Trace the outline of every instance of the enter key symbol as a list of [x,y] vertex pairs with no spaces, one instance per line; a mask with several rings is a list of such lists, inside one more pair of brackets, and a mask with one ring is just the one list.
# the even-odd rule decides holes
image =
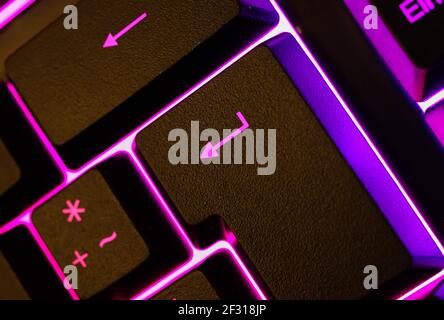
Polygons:
[[240,121],[241,121],[242,125],[240,128],[234,130],[231,134],[226,137],[221,141],[213,146],[212,142],[208,142],[202,151],[201,155],[201,159],[207,159],[212,158],[219,157],[219,153],[218,150],[224,145],[246,130],[249,126],[249,124],[244,117],[241,112],[237,112],[236,114]]

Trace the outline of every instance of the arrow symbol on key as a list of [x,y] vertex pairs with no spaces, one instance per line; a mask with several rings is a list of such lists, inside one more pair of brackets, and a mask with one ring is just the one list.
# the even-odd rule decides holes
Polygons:
[[148,16],[144,13],[136,19],[118,33],[114,35],[110,33],[107,37],[103,45],[103,48],[118,46],[118,44],[117,40],[124,35],[138,24],[144,19]]
[[242,126],[234,131],[220,142],[213,146],[211,142],[208,142],[206,146],[204,148],[201,154],[201,159],[205,159],[218,157],[219,156],[218,149],[219,149],[228,142],[238,136],[250,126],[244,117],[241,112],[237,112],[236,114],[242,123]]

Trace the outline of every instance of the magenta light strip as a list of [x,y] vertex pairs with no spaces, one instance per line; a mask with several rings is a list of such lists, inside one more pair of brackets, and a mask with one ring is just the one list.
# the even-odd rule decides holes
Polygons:
[[135,149],[135,140],[133,140],[132,147],[134,149],[129,152],[130,159],[137,170],[139,175],[144,179],[145,184],[150,190],[161,207],[170,223],[181,237],[189,254],[189,255],[193,255],[194,247],[191,240],[171,209],[163,197],[151,178],[146,171],[142,163],[136,154]]
[[[38,137],[43,144],[46,150],[55,163],[60,172],[68,172],[67,168],[55,149],[33,116],[23,100],[16,89],[12,83],[7,83],[7,88],[14,99],[20,108],[26,119],[36,133]],[[66,180],[66,174],[65,177]]]
[[[379,160],[406,200],[431,238],[442,255],[444,256],[444,248],[412,200],[382,155],[379,151],[354,115],[325,72],[319,64],[310,50],[299,35],[275,0],[270,0],[273,6],[278,13],[280,18],[280,22],[277,28],[292,35],[301,47],[320,74],[345,111]],[[424,296],[429,287],[429,283],[434,280],[433,278],[426,281],[414,289],[417,297]],[[403,296],[409,296],[407,294]]]
[[198,90],[216,77],[239,60],[246,55],[255,48],[260,45],[274,37],[282,33],[283,31],[276,27],[271,30],[257,39],[252,43],[237,54],[209,75],[206,78],[199,82],[183,94],[174,100],[164,108],[150,118],[144,123],[137,128],[131,135],[136,135],[148,126],[157,120],[173,108],[182,102]]
[[[155,197],[157,201],[161,206],[169,221],[180,236],[188,252],[192,258],[189,263],[179,267],[178,270],[188,270],[198,263],[208,258],[204,252],[199,254],[186,233],[162,196],[152,180],[144,169],[142,164],[133,151],[135,144],[135,134],[130,134],[108,150],[102,153],[78,170],[71,170],[67,168],[52,145],[35,120],[32,116],[27,107],[12,84],[8,83],[8,88],[18,105],[26,116],[30,124],[37,133],[50,155],[56,162],[59,168],[64,174],[65,179],[62,184],[43,197],[18,217],[9,223],[0,228],[0,234],[22,225],[28,228],[50,264],[54,269],[59,278],[63,281],[63,274],[60,267],[32,223],[32,214],[34,210],[71,184],[89,170],[108,159],[121,153],[125,153],[129,155],[140,176],[144,178],[146,184]],[[225,249],[230,251],[245,278],[251,286],[254,295],[261,299],[265,299],[265,296],[237,254],[231,249]],[[77,300],[79,298],[72,289],[69,293],[73,299]],[[170,284],[168,278],[160,280],[160,283]],[[195,257],[201,257],[196,260]]]
[[[60,267],[44,241],[41,237],[37,230],[32,222],[28,222],[30,223],[26,223],[26,226],[31,233],[34,238],[42,251],[53,268],[60,280],[63,285],[65,277],[65,276],[62,269]],[[79,298],[75,290],[71,289],[66,289],[73,300],[79,300]]]
[[[274,0],[270,1],[278,13],[280,18],[279,24],[272,30],[268,34],[264,36],[255,43],[254,47],[263,43],[277,35],[284,33],[290,33],[302,48],[336,97],[348,115],[360,132],[399,189],[434,242],[443,256],[444,252],[443,247],[426,222],[413,202],[380,153],[353,114],[328,77],[317,62],[313,55],[295,30],[283,12],[279,7]],[[158,292],[172,283],[179,277],[192,269],[197,264],[201,261],[194,257],[192,261],[185,264],[180,268],[176,270],[153,286],[146,289],[141,293],[135,296],[134,299],[143,299],[151,297],[156,292]],[[145,127],[150,124],[186,98],[210,80],[219,74],[221,70],[225,70],[229,66],[247,53],[252,49],[250,45],[246,52],[242,52],[225,66],[223,66],[207,79],[200,84],[195,88],[193,88],[183,96],[180,97],[170,105],[161,111],[136,131],[136,134]]]
[[423,112],[425,113],[430,109],[435,106],[444,101],[444,87],[443,89],[439,91],[431,97],[428,99],[422,102],[418,102],[418,104]]
[[258,299],[265,300],[266,296],[241,259],[232,247],[230,243],[223,241],[218,242],[206,250],[201,250],[195,247],[187,235],[185,231],[173,213],[146,171],[142,163],[136,154],[134,142],[134,149],[130,157],[140,176],[144,178],[146,184],[162,206],[172,226],[175,228],[176,232],[186,239],[188,252],[190,259],[171,273],[163,277],[159,281],[143,290],[131,299],[138,300],[147,299],[166,288],[179,278],[194,269],[211,256],[222,250],[226,250],[230,253],[251,289],[253,293]]
[[198,267],[210,257],[211,257],[222,252],[228,253],[234,260],[237,266],[240,270],[245,280],[246,279],[252,290],[258,300],[267,300],[266,296],[249,271],[233,247],[227,241],[219,241],[210,247],[204,250],[195,249],[192,258],[187,262],[154,284],[133,297],[131,300],[145,300],[150,298],[162,291],[180,278]]
[[275,9],[278,13],[281,19],[278,28],[285,32],[289,33],[293,36],[320,74],[345,111],[364,138],[396,185],[428,233],[443,256],[444,256],[444,248],[414,203],[412,199],[408,194],[380,152],[354,115],[325,72],[319,64],[310,50],[301,38],[275,0],[270,0]]
[[[56,150],[36,121],[15,88],[12,83],[8,83],[8,88],[27,118],[32,127],[36,131],[51,157],[53,158],[64,177],[63,183],[50,192],[25,211],[12,221],[0,227],[0,235],[18,226],[23,225],[28,227],[32,225],[31,221],[34,210],[59,192],[64,189],[80,177],[87,171],[110,158],[122,152],[130,154],[140,173],[145,177],[148,187],[153,193],[156,199],[163,209],[168,219],[179,233],[188,252],[196,252],[188,236],[170,209],[151,179],[142,167],[138,159],[134,157],[132,150],[135,140],[137,134],[188,97],[240,59],[256,47],[261,44],[281,33],[281,30],[274,28],[269,32],[261,36],[234,56],[204,79],[196,84],[157,113],[150,118],[131,133],[126,136],[108,149],[89,161],[83,166],[77,170],[71,170],[66,166]],[[32,233],[35,237],[37,242],[50,263],[56,271],[60,269],[56,262],[47,249],[46,245],[39,235],[37,230],[34,229]],[[251,284],[253,288],[258,287],[255,281]],[[242,273],[250,275],[246,268]],[[245,265],[237,259],[238,265]],[[265,297],[264,295],[258,293],[258,297]]]
[[10,0],[10,1],[0,8],[0,30],[10,22],[33,3],[36,1],[34,0]]
[[397,300],[417,300],[425,298],[428,295],[440,284],[443,279],[444,281],[444,270],[443,270],[438,273],[432,277],[404,294],[396,299]]

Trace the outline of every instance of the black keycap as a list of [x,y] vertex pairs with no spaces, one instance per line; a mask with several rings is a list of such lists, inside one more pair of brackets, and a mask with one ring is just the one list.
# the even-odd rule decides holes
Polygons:
[[[55,144],[65,146],[60,149],[72,166],[78,166],[145,120],[218,66],[233,54],[234,49],[252,41],[265,26],[251,19],[239,17],[240,6],[237,0],[226,0],[124,1],[82,1],[78,6],[80,14],[79,30],[69,31],[64,29],[61,17],[6,61],[7,75],[17,86],[44,129]],[[117,40],[118,46],[102,48],[109,34],[116,36],[135,20],[140,22]],[[262,15],[250,7],[244,10],[246,16]],[[218,42],[207,41],[213,34],[217,34]]]
[[61,15],[66,5],[76,5],[80,0],[46,0],[44,1],[36,1],[24,11],[22,13],[15,17],[13,21],[3,28],[0,34],[0,77],[3,78],[5,73],[5,59],[40,32],[52,22]]
[[364,29],[383,56],[390,67],[398,77],[415,100],[423,100],[443,87],[444,83],[444,46],[438,35],[444,33],[444,2],[440,0],[381,0],[361,1],[350,0],[346,1],[358,20],[359,25],[364,26],[364,21],[369,12],[364,10],[365,6],[372,4],[378,8],[380,23],[385,23],[376,29]]
[[[194,226],[214,215],[221,216],[229,229],[233,231],[243,249],[270,289],[273,296],[279,299],[327,298],[358,298],[368,294],[362,285],[364,267],[370,264],[378,266],[380,286],[411,267],[409,255],[387,223],[379,210],[341,156],[268,48],[260,47],[142,132],[137,140],[138,148],[186,221]],[[255,164],[233,165],[171,164],[168,158],[178,156],[189,157],[188,150],[181,154],[173,146],[177,138],[192,130],[200,130],[190,121],[199,120],[200,129],[215,128],[220,132],[225,128],[239,128],[242,124],[235,114],[240,111],[253,129],[265,128],[265,155],[269,154],[269,161]],[[276,129],[276,168],[273,164],[270,146],[273,136],[269,129]],[[203,138],[197,151],[204,147],[209,138]],[[194,140],[185,143],[196,144],[199,133],[194,133]],[[186,131],[171,132],[174,128],[181,128]]]
[[2,141],[0,139],[0,166],[1,170],[0,179],[0,194],[2,194],[9,189],[19,180],[20,176],[20,171],[15,162],[9,153]]
[[83,176],[40,207],[36,209],[33,215],[33,222],[61,268],[75,264],[79,274],[79,286],[77,293],[80,299],[94,298],[99,299],[129,299],[165,274],[168,270],[172,270],[189,259],[188,254],[180,237],[175,228],[167,218],[163,208],[137,172],[127,157],[120,156],[108,160]]
[[31,205],[60,183],[62,178],[54,162],[45,146],[27,120],[6,86],[0,83],[0,225],[4,224]]
[[26,293],[17,277],[7,261],[4,257],[0,251],[0,272],[1,276],[0,287],[0,300],[28,300],[29,298],[28,294]]
[[129,219],[102,176],[97,171],[91,171],[35,211],[33,220],[40,233],[63,270],[65,266],[72,265],[77,266],[79,279],[77,294],[83,299],[91,297],[128,273],[146,260],[149,254],[149,249]]
[[194,271],[180,279],[172,285],[157,295],[152,299],[156,300],[219,300],[219,297],[210,284],[203,273],[199,271]]
[[305,2],[295,1],[278,1],[291,20],[303,33],[304,40],[322,67],[346,101],[348,106],[377,148],[402,185],[404,189],[441,241],[444,239],[442,190],[440,187],[444,178],[444,156],[441,145],[425,121],[423,112],[419,109],[417,104],[407,97],[380,60],[365,37],[360,31],[343,2],[314,0]]
[[412,0],[396,0],[388,1],[375,0],[371,1],[379,8],[382,17],[413,62],[419,72],[423,71],[423,79],[418,79],[418,81],[424,81],[424,89],[425,93],[436,93],[437,89],[441,89],[444,84],[444,44],[438,40],[438,35],[444,33],[444,26],[442,22],[444,19],[444,2],[441,0],[428,0],[424,1]]

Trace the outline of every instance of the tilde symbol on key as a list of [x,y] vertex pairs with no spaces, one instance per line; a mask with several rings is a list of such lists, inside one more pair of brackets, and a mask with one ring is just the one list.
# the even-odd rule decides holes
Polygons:
[[113,242],[117,237],[117,232],[114,231],[111,235],[112,236],[107,237],[103,239],[99,242],[99,246],[100,248],[104,248],[106,244]]

